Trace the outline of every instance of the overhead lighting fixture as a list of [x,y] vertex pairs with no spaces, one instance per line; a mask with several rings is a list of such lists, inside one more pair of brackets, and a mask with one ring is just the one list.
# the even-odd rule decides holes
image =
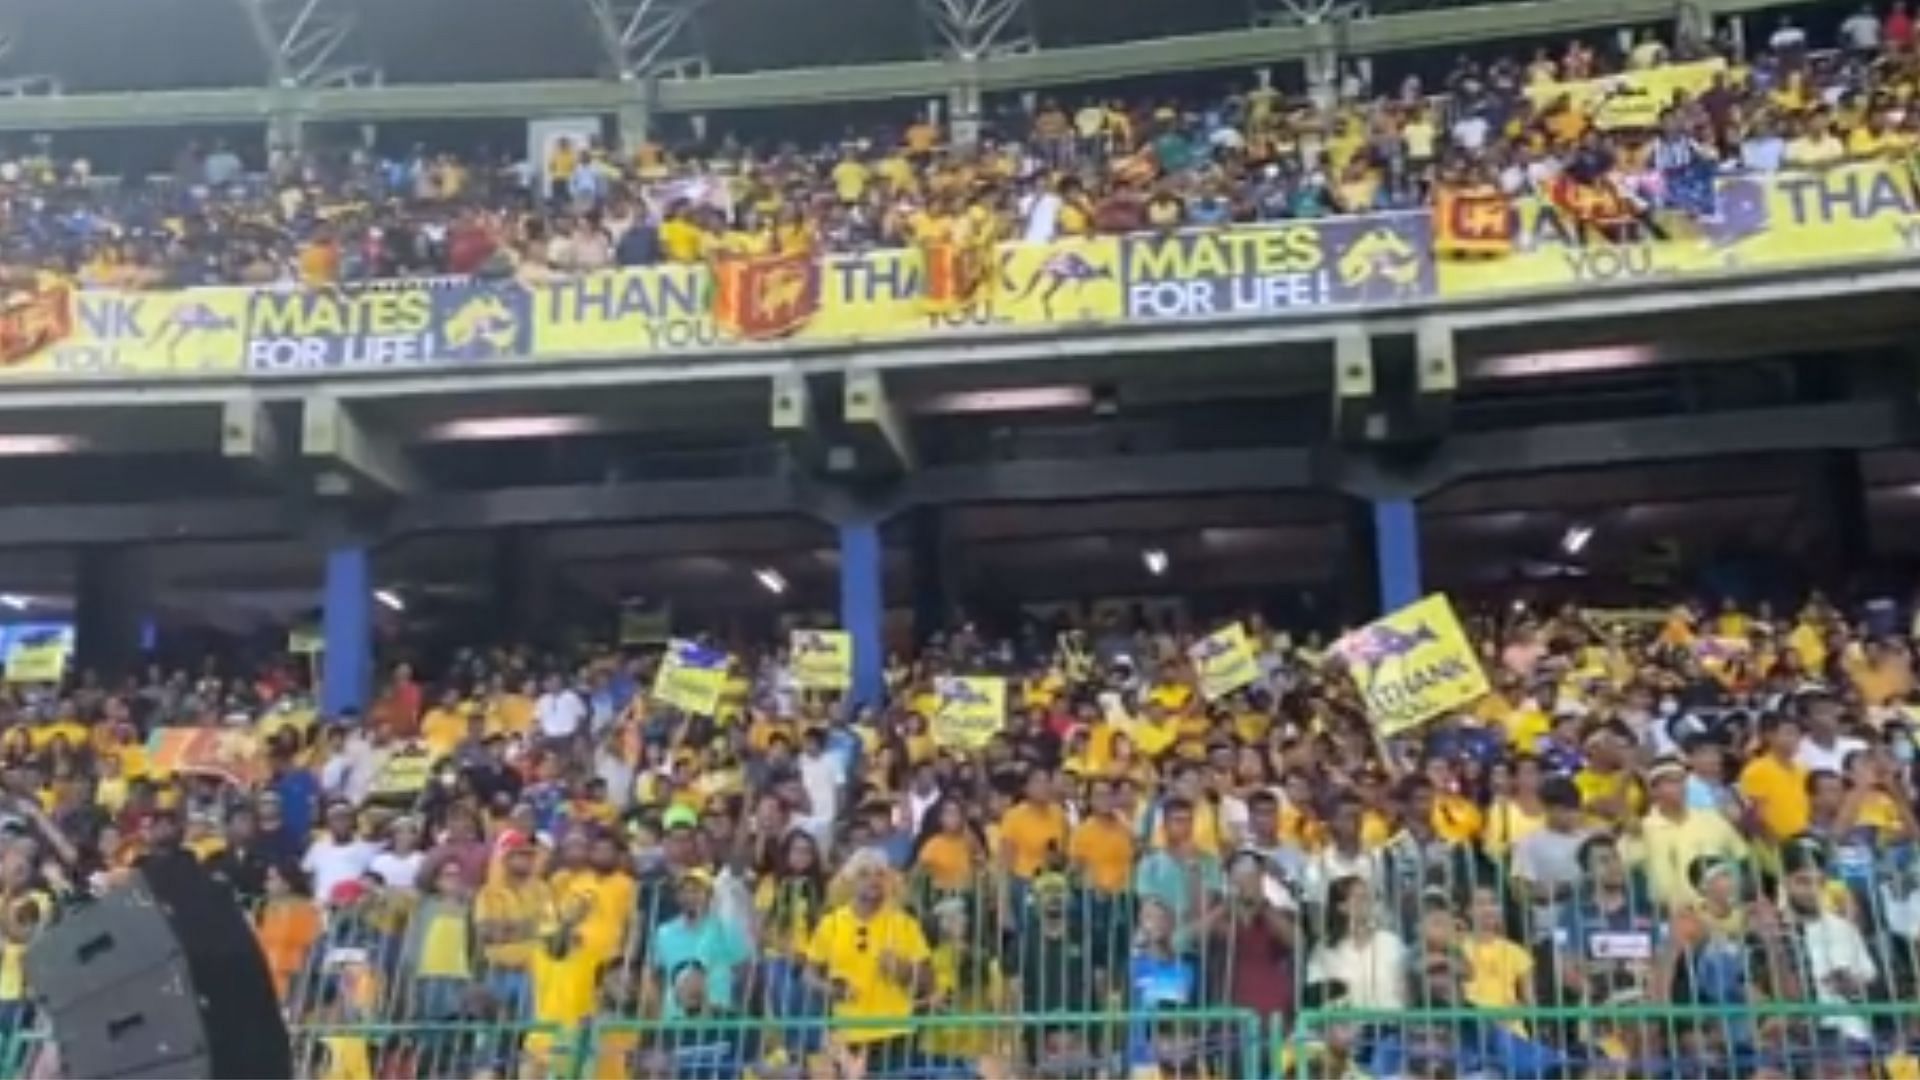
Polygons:
[[754,570],[754,577],[764,589],[776,595],[784,594],[788,587],[788,582],[781,573],[771,567],[764,567]]
[[0,594],[0,605],[15,611],[24,611],[29,607],[31,602],[28,597],[15,594]]
[[593,433],[601,429],[601,421],[592,415],[546,415],[461,418],[442,422],[428,428],[425,437],[430,441],[503,441],[574,436]]
[[88,441],[80,436],[49,434],[0,435],[0,457],[39,456],[53,456],[78,452],[88,447]]
[[1653,365],[1661,358],[1658,349],[1652,346],[1629,345],[1608,347],[1583,348],[1503,355],[1484,358],[1474,365],[1474,375],[1485,378],[1523,378],[1613,371]]
[[375,600],[385,607],[395,612],[405,612],[406,604],[396,591],[389,589],[379,589],[374,592]]
[[1062,385],[950,392],[938,395],[928,400],[919,411],[927,413],[950,414],[995,413],[1086,409],[1094,403],[1093,391],[1087,386]]
[[1561,549],[1567,556],[1578,556],[1587,547],[1593,536],[1595,530],[1589,525],[1576,523],[1567,529],[1561,540]]
[[1153,548],[1145,550],[1142,554],[1143,563],[1150,574],[1157,577],[1165,574],[1169,566],[1169,557],[1164,549]]

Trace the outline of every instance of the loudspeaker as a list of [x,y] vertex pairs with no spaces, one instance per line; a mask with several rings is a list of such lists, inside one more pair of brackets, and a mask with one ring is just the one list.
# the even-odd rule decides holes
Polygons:
[[292,1075],[290,1039],[264,958],[245,918],[227,887],[209,877],[189,855],[175,854],[144,860],[131,881],[76,909],[46,929],[26,953],[25,970],[38,1006],[50,1021],[63,1075],[111,1080],[122,1077],[203,1078],[283,1077]]

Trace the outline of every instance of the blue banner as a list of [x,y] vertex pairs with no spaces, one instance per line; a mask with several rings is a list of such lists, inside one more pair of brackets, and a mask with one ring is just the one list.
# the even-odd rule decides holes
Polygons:
[[1238,315],[1269,315],[1432,298],[1436,291],[1430,219],[1423,213],[1334,219],[1133,237],[1122,242],[1125,317],[1140,322]]
[[259,292],[252,297],[247,312],[246,360],[249,371],[269,373],[357,369],[368,370],[481,361],[532,354],[532,307],[529,292],[516,282],[433,282],[391,284],[376,288]]

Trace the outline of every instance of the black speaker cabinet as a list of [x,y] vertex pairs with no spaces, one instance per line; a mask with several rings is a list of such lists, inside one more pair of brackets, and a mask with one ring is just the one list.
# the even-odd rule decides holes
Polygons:
[[183,854],[147,860],[131,881],[74,910],[45,930],[29,949],[25,962],[28,983],[50,1023],[63,1077],[114,1080],[123,1077],[171,1078],[288,1077],[292,1071],[289,1037],[265,962],[249,925],[229,891]]

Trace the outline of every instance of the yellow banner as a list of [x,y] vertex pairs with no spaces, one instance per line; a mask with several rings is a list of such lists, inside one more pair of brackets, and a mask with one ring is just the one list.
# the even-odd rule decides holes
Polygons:
[[790,638],[791,667],[795,678],[801,687],[808,690],[845,691],[852,683],[853,648],[850,634],[840,631],[794,630]]
[[[1122,319],[1120,249],[1114,239],[1098,238],[1041,245],[1007,244],[997,250],[999,280],[974,302],[949,311],[929,312],[922,254],[915,249],[829,257],[820,267],[817,307],[796,327],[783,320],[767,320],[787,341],[846,342],[927,337],[963,330],[1057,326]],[[603,354],[619,359],[737,344],[741,336],[721,330],[714,314],[711,272],[707,266],[684,265],[613,271],[531,286],[536,356],[557,357]],[[769,274],[731,283],[733,306],[750,313],[766,307],[767,298],[746,295],[756,289],[787,289],[786,279]]]
[[63,678],[73,645],[71,633],[56,632],[36,635],[20,635],[9,644],[5,660],[5,681],[9,683],[59,683]]
[[388,759],[374,779],[369,790],[370,797],[381,799],[407,798],[416,795],[426,787],[431,778],[434,761],[431,753],[423,743],[412,742],[397,749]]
[[654,687],[654,697],[663,703],[689,713],[711,716],[715,713],[726,681],[728,653],[680,639],[670,642],[660,664]]
[[1189,648],[1189,656],[1194,665],[1202,693],[1210,701],[1216,700],[1255,682],[1260,674],[1253,650],[1241,625],[1235,623],[1204,638]]
[[1435,594],[1385,616],[1341,638],[1333,650],[1345,660],[1380,735],[1390,737],[1485,696],[1490,688],[1482,667],[1446,596]]
[[13,291],[0,306],[0,377],[132,377],[236,373],[242,370],[248,302],[254,291],[242,288],[215,288],[168,292],[83,291],[62,286]]
[[1690,98],[1699,98],[1728,67],[1724,59],[1718,58],[1674,65],[1573,82],[1553,82],[1528,86],[1525,92],[1537,110],[1547,110],[1563,97],[1602,129],[1649,128],[1657,126],[1660,114],[1672,104],[1677,94],[1684,92]]
[[975,751],[984,746],[1003,727],[1006,711],[1006,682],[1001,677],[944,677],[936,680],[937,705],[929,727],[938,746]]
[[1681,213],[1665,213],[1656,219],[1668,238],[1656,239],[1640,226],[1628,226],[1612,240],[1580,227],[1566,212],[1538,198],[1518,201],[1510,255],[1478,260],[1442,260],[1437,268],[1441,297],[1451,299],[1538,289],[1583,288],[1722,272],[1787,269],[1808,265],[1891,258],[1920,251],[1920,227],[1913,186],[1903,166],[1888,162],[1867,162],[1824,171],[1723,177],[1717,181],[1715,215],[1698,220]]

